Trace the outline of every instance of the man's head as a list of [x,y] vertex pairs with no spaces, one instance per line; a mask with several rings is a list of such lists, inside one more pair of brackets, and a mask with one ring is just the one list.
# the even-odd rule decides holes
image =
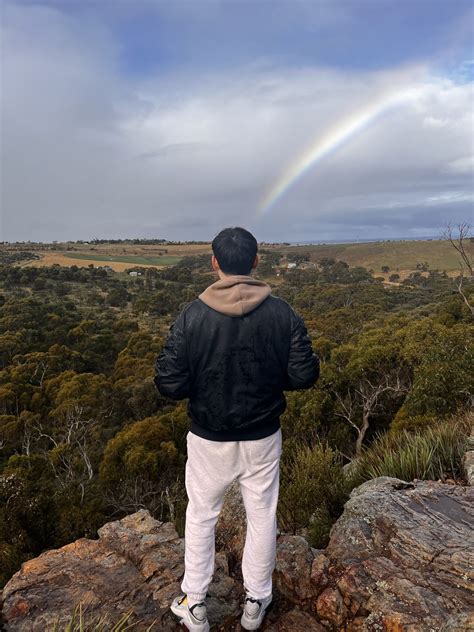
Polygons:
[[258,248],[257,242],[254,236],[242,227],[229,227],[221,231],[214,239],[212,243],[212,248],[214,255],[212,263],[215,270],[219,270],[225,274],[230,275],[248,275],[258,262],[257,252]]

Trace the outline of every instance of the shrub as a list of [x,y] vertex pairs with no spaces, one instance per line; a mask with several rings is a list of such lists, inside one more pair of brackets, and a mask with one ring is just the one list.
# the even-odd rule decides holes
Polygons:
[[308,528],[308,537],[311,545],[319,548],[326,545],[330,527],[342,512],[344,503],[348,497],[349,487],[342,470],[342,458],[338,452],[319,442],[312,446],[302,445],[297,449],[292,449],[290,455],[283,453],[281,463],[281,480],[278,511],[278,519],[280,527],[283,531],[294,533],[299,529]]
[[327,545],[331,528],[337,518],[334,518],[327,509],[326,507],[319,507],[313,514],[310,519],[310,522],[308,527],[307,536],[308,541],[311,546],[317,548],[323,548]]
[[184,493],[181,481],[184,468],[185,455],[179,452],[174,438],[183,433],[178,429],[182,415],[172,413],[168,415],[153,416],[128,424],[107,443],[99,470],[99,478],[104,502],[107,506],[121,513],[129,513],[145,507],[160,521],[176,520],[178,529],[180,525]]
[[406,430],[409,431],[424,431],[430,426],[439,422],[439,419],[433,414],[415,415],[408,412],[406,408],[402,406],[397,412],[390,425],[390,431],[395,434],[400,431]]
[[417,429],[411,432],[405,430],[394,432],[390,432],[377,438],[369,449],[365,450],[357,464],[356,471],[358,482],[382,476],[389,476],[399,478],[406,481],[410,481],[416,478],[430,480],[463,479],[462,459],[467,448],[471,420],[467,416],[456,419],[452,419],[436,423],[424,429]]

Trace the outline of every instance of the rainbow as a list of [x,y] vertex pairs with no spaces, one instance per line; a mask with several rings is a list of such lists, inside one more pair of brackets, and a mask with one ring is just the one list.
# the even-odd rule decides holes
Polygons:
[[330,154],[338,150],[355,136],[372,124],[382,115],[393,108],[414,98],[418,92],[413,89],[399,91],[386,94],[354,115],[340,122],[322,138],[318,138],[294,163],[288,166],[264,197],[258,207],[258,214],[262,215],[268,212],[297,181],[315,165]]

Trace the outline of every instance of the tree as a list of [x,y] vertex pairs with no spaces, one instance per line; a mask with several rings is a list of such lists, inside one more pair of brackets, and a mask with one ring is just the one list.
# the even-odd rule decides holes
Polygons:
[[464,280],[467,275],[468,281],[472,281],[474,277],[473,267],[474,265],[474,258],[470,251],[469,245],[472,243],[469,237],[471,226],[465,222],[457,225],[457,235],[452,226],[448,223],[443,234],[444,239],[448,240],[459,256],[460,275],[458,279],[458,291],[470,311],[471,315],[474,315],[474,305],[470,296],[466,292],[464,288]]
[[101,444],[100,436],[104,420],[112,414],[110,385],[108,379],[103,375],[96,375],[89,373],[76,374],[72,371],[67,371],[46,382],[45,388],[53,402],[47,420],[37,422],[35,428],[36,438],[45,444],[44,450],[38,450],[43,453],[52,469],[58,484],[64,489],[71,485],[81,490],[81,502],[84,496],[85,484],[93,478]]
[[427,272],[429,269],[429,263],[425,261],[426,262],[420,262],[416,264],[416,270]]
[[155,414],[158,407],[164,400],[159,394],[153,381],[155,359],[162,345],[162,340],[158,336],[153,337],[145,331],[139,331],[132,334],[129,339],[127,345],[118,355],[112,376],[116,408],[120,419],[134,419],[138,420]]
[[390,336],[391,330],[379,328],[368,332],[360,336],[356,343],[343,345],[334,352],[333,356],[336,367],[333,389],[336,404],[334,414],[345,420],[356,432],[355,456],[360,455],[365,437],[373,417],[381,413],[388,418],[393,410],[399,407],[395,404],[404,398],[410,386],[410,373],[408,365],[404,362],[399,344]]
[[116,307],[126,307],[127,303],[131,298],[131,297],[126,288],[122,286],[118,286],[111,289],[108,293],[108,301],[109,305]]
[[120,512],[130,512],[145,507],[155,514],[159,511],[161,516],[171,501],[167,495],[178,487],[184,461],[184,455],[180,448],[187,430],[187,418],[185,407],[181,404],[171,413],[159,416],[152,416],[128,425],[107,443],[100,467],[100,479],[104,487],[104,495],[108,504]]
[[395,335],[400,339],[402,356],[412,369],[412,386],[394,422],[397,424],[400,417],[417,416],[445,417],[472,405],[472,385],[474,381],[474,340],[472,326],[461,322],[452,326],[446,326],[429,317],[424,319],[410,322]]

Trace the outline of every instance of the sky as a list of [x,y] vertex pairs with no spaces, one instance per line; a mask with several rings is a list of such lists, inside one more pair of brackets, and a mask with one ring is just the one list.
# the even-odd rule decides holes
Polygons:
[[309,241],[438,237],[447,223],[473,222],[474,143],[473,139],[474,5],[466,0],[3,0],[1,7],[0,241],[56,241],[101,238],[161,238],[173,240],[210,240],[225,226],[245,226],[261,241]]

